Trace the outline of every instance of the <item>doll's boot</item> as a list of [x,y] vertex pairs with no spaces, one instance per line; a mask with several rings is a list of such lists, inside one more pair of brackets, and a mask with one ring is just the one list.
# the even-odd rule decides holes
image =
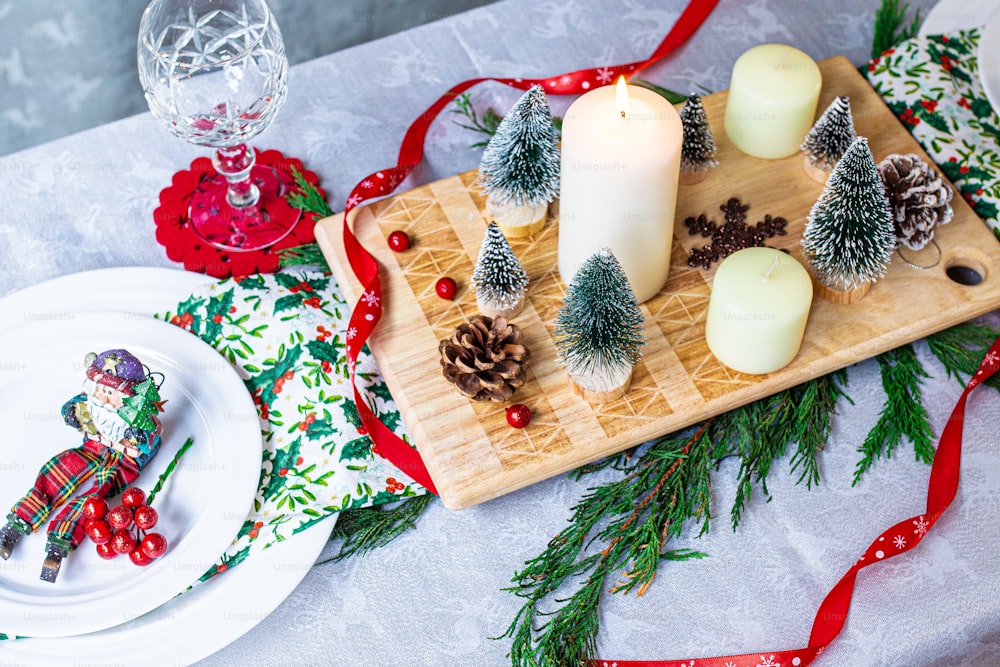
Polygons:
[[68,554],[69,550],[68,548],[50,540],[46,546],[48,551],[46,557],[43,562],[43,566],[40,579],[51,583],[55,582],[59,572],[62,561]]
[[8,521],[0,530],[0,559],[6,560],[10,558],[13,549],[24,533],[13,524]]

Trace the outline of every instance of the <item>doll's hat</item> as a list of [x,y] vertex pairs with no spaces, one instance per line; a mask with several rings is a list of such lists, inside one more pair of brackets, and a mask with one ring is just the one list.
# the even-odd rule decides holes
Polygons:
[[133,386],[146,379],[145,369],[140,361],[128,351],[123,349],[112,349],[98,354],[90,353],[85,357],[86,371],[88,378],[100,384],[112,387],[126,394],[131,394]]

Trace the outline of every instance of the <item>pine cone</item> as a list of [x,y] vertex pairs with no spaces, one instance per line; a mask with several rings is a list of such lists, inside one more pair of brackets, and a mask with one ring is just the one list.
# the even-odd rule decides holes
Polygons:
[[933,170],[915,154],[893,154],[886,157],[878,166],[892,215],[898,245],[902,244],[913,250],[919,250],[929,243],[937,225],[949,223],[954,212],[949,203],[953,195],[951,188],[939,174]]
[[450,338],[439,342],[440,361],[445,378],[452,383],[464,394],[476,401],[506,401],[525,380],[524,366],[529,357],[529,350],[520,342],[522,334],[519,328],[502,317],[473,316],[469,321],[458,326]]

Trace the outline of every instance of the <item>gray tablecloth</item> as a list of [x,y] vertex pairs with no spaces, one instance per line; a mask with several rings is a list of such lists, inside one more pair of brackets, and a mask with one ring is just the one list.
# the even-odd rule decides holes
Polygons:
[[[783,463],[769,478],[770,503],[755,494],[738,531],[730,530],[727,518],[735,493],[736,461],[723,462],[714,481],[711,534],[681,544],[710,553],[710,559],[664,565],[644,598],[605,596],[598,653],[613,658],[678,658],[792,648],[806,643],[816,609],[828,590],[883,528],[923,511],[929,467],[915,462],[906,445],[851,487],[857,452],[883,401],[878,366],[872,361],[851,366],[849,388],[854,404],[842,402],[822,461],[823,484],[811,491],[795,484]],[[520,604],[516,597],[502,591],[515,571],[561,529],[587,484],[559,477],[456,514],[434,503],[411,534],[366,557],[314,568],[282,605],[249,633],[205,660],[205,664],[464,665],[508,663],[509,641],[490,639],[504,632]],[[291,73],[288,101],[273,125],[255,143],[301,157],[318,174],[336,210],[358,178],[393,163],[407,124],[452,84],[478,75],[535,76],[639,59],[651,51],[680,14],[680,0],[551,0],[509,0],[296,66]],[[1000,663],[1000,525],[995,521],[1000,491],[996,420],[1000,415],[1000,395],[983,389],[970,400],[960,492],[954,504],[918,549],[861,574],[848,624],[817,665],[984,665]],[[153,239],[152,209],[169,176],[203,151],[173,138],[147,113],[0,159],[0,295],[79,270],[122,265],[173,266]],[[644,77],[681,92],[724,90],[735,58],[752,45],[773,41],[793,44],[817,59],[843,54],[859,65],[869,54],[876,1],[857,0],[817,5],[781,0],[723,1],[701,30],[676,55],[649,69]],[[411,179],[414,185],[474,168],[480,154],[467,146],[480,138],[458,127],[446,113],[430,130],[426,161]],[[923,386],[935,431],[940,433],[960,390],[919,342],[916,351],[934,375]],[[488,83],[473,91],[476,107],[506,110],[518,93]],[[570,100],[551,99],[557,114]],[[929,0],[909,4],[929,8]]]

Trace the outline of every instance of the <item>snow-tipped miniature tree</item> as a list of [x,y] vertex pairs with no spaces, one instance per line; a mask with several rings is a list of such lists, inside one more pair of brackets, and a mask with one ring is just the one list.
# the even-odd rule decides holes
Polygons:
[[715,158],[717,147],[710,129],[705,111],[700,96],[691,93],[679,114],[682,122],[683,134],[683,140],[681,154],[681,171],[688,183],[703,179],[708,170],[718,164]]
[[500,228],[494,221],[488,225],[478,256],[471,283],[476,293],[477,304],[481,313],[490,317],[502,316],[509,319],[520,313],[523,308],[528,276]]
[[816,172],[809,174],[823,181],[854,140],[856,136],[849,98],[845,96],[839,96],[834,99],[809,131],[801,147],[805,155],[807,171],[810,165]]
[[534,85],[522,96],[503,119],[484,150],[479,167],[481,186],[488,197],[488,210],[509,238],[533,234],[544,225],[548,205],[559,195],[560,163],[556,131],[545,93],[541,86]]
[[821,284],[833,290],[848,292],[863,288],[884,276],[896,244],[891,215],[880,176],[866,138],[857,137],[834,167],[823,191],[809,213],[802,240],[804,255],[814,275]]
[[644,341],[643,317],[628,279],[618,260],[608,248],[602,248],[584,262],[571,281],[555,322],[554,339],[561,361],[567,368],[575,391],[586,398],[596,401],[614,400],[628,391],[634,364],[638,361]]

